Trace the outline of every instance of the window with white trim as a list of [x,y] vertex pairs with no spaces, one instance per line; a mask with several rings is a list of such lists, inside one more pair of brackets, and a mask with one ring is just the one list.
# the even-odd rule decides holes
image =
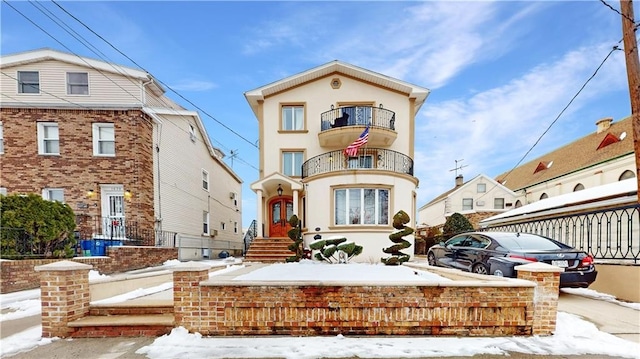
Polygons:
[[18,79],[18,93],[23,94],[40,94],[39,81],[39,71],[18,71],[17,75]]
[[376,188],[350,188],[346,189],[336,189],[334,192],[334,218],[334,225],[388,225],[389,221],[389,190]]
[[6,197],[7,193],[7,189],[4,187],[0,187],[0,195],[5,195]]
[[209,235],[209,212],[207,211],[203,211],[203,234],[205,235]]
[[89,95],[89,91],[88,74],[87,72],[67,72],[67,95]]
[[220,228],[221,230],[225,230],[226,228],[226,224],[225,222],[221,222],[220,224]]
[[354,169],[357,168],[373,168],[373,156],[369,155],[364,155],[360,156],[354,157],[349,157],[348,160],[348,168]]
[[92,125],[93,135],[93,156],[115,156],[115,128],[113,123],[95,123]]
[[282,156],[283,174],[289,176],[300,177],[302,174],[303,152],[282,152]]
[[46,188],[42,190],[42,198],[46,200],[53,201],[57,201],[63,203],[64,203],[64,191],[63,189],[55,188]]
[[494,198],[494,209],[504,209],[505,207],[505,199],[503,198]]
[[54,122],[38,122],[37,125],[38,151],[39,154],[52,155],[56,155],[60,154],[59,147],[59,133],[58,124]]
[[209,191],[209,174],[206,170],[202,169],[202,188],[207,191]]
[[473,198],[463,198],[462,201],[462,210],[473,210]]
[[304,106],[300,105],[291,106],[290,104],[286,106],[282,106],[282,130],[289,131],[304,130]]
[[234,233],[238,233],[238,222],[234,222]]
[[3,129],[3,124],[4,123],[0,122],[0,154],[4,153],[4,146]]
[[484,183],[478,183],[477,186],[477,193],[485,193],[486,191],[486,184]]

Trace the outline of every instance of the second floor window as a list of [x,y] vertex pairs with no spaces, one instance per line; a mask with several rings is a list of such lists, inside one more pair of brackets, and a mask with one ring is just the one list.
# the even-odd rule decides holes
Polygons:
[[486,184],[484,183],[478,183],[477,186],[477,193],[485,193],[486,191]]
[[282,158],[283,164],[283,173],[288,176],[298,177],[302,175],[303,152],[283,152]]
[[282,106],[282,130],[289,131],[304,130],[304,106]]
[[93,123],[93,144],[94,156],[115,156],[115,129],[113,123]]
[[27,94],[25,93],[35,94],[40,94],[39,83],[39,72],[35,71],[18,71],[18,93]]
[[494,209],[504,209],[505,203],[504,198],[494,198]]
[[462,210],[472,210],[473,208],[473,198],[463,198],[462,203]]
[[58,124],[50,122],[42,122],[37,124],[38,148],[38,154],[56,155],[60,153],[59,148],[59,139]]
[[67,94],[72,95],[88,95],[89,93],[88,73],[84,72],[68,72],[67,75]]

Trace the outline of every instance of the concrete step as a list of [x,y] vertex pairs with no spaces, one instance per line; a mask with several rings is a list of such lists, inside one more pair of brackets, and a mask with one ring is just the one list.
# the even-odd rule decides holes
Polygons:
[[175,326],[175,322],[173,313],[169,314],[124,315],[91,315],[68,323],[68,327],[73,329],[70,337],[83,338],[124,337],[155,337],[170,333]]
[[165,314],[174,314],[173,300],[168,300],[166,301],[145,302],[135,303],[130,303],[126,302],[106,305],[91,305],[89,315],[94,316],[132,315],[142,315]]

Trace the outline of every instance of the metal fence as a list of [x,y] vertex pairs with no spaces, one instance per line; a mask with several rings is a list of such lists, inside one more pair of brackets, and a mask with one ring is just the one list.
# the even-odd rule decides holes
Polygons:
[[55,257],[63,257],[72,256],[73,252],[68,253],[68,248],[75,249],[76,243],[73,234],[68,239],[51,241],[39,240],[30,235],[27,231],[21,228],[12,228],[0,227],[0,257],[6,259],[21,259]]
[[573,247],[581,249],[593,255],[596,259],[607,260],[620,260],[631,261],[635,264],[640,263],[640,204],[632,204],[618,207],[600,210],[535,219],[502,225],[494,225],[482,230],[489,231],[512,231],[533,233],[550,237]]
[[252,241],[257,237],[257,221],[253,220],[246,233],[245,233],[243,241],[244,243],[243,253],[246,254]]

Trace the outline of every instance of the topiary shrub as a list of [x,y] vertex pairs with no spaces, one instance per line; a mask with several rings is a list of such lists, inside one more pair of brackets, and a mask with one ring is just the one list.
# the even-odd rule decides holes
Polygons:
[[288,249],[294,253],[294,255],[287,258],[285,262],[298,262],[301,260],[303,253],[303,249],[302,247],[303,241],[300,222],[297,216],[294,213],[289,220],[289,224],[293,227],[287,232],[289,238],[295,242],[288,246]]
[[390,247],[382,249],[384,253],[390,254],[393,256],[386,258],[381,258],[382,263],[386,265],[398,265],[404,263],[410,259],[411,256],[400,251],[410,247],[411,243],[402,237],[412,234],[414,229],[405,225],[410,222],[410,216],[405,212],[401,210],[395,214],[393,218],[393,227],[398,230],[389,235],[390,240],[395,244]]
[[[48,201],[35,194],[21,195],[0,196],[0,221],[2,225],[1,254],[3,258],[37,257],[54,258],[68,258],[74,255],[73,247],[76,243],[73,233],[75,226],[75,216],[70,206],[56,201]],[[15,236],[16,231],[25,236]]]
[[347,263],[354,257],[362,253],[363,247],[358,245],[351,241],[348,242],[345,237],[335,237],[328,239],[320,239],[316,240],[310,244],[310,249],[319,251],[315,254],[314,258],[321,261],[325,261],[331,263]]
[[457,234],[474,230],[473,226],[466,217],[456,212],[451,215],[446,221],[443,228],[443,236],[445,240],[450,238]]

